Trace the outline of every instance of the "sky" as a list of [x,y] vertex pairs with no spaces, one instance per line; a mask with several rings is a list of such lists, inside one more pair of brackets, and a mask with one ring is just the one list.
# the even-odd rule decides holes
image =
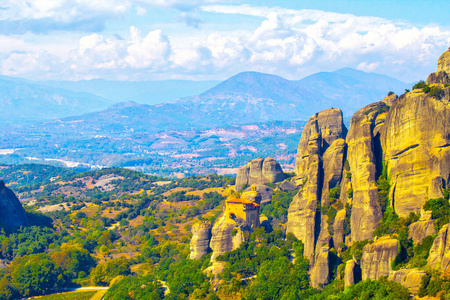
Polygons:
[[300,79],[316,72],[331,71],[346,67],[388,75],[407,82],[423,79],[436,70],[438,56],[450,47],[450,1],[444,0],[315,0],[253,0],[249,1],[239,0],[0,0],[0,74],[36,80],[78,80],[98,78],[113,80],[154,80],[177,79],[200,80],[223,80],[242,71],[255,71],[274,74],[293,80]]

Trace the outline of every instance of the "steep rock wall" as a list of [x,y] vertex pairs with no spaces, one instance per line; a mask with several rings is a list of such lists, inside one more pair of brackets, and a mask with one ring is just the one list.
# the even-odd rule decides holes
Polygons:
[[407,217],[410,212],[418,213],[426,200],[443,196],[441,188],[448,183],[450,171],[450,112],[448,92],[449,88],[445,90],[446,96],[440,100],[425,93],[421,90],[417,89],[399,98],[391,108],[386,118],[384,127],[381,132],[381,142],[383,149],[384,160],[387,164],[391,187],[390,199],[397,214],[401,217]]
[[[313,263],[314,259],[315,246],[321,229],[321,218],[317,211],[317,205],[321,203],[322,193],[324,182],[324,177],[327,178],[327,189],[330,184],[337,184],[342,173],[343,153],[345,150],[344,144],[342,139],[334,143],[338,139],[344,137],[347,131],[343,123],[342,112],[337,109],[330,109],[318,113],[310,118],[303,131],[298,150],[296,165],[296,178],[294,179],[301,187],[298,193],[294,198],[289,208],[288,213],[287,233],[292,232],[298,239],[302,240],[305,245],[304,255]],[[326,161],[324,161],[324,152],[330,148],[329,155],[325,156]],[[325,176],[324,166],[327,166],[327,173]],[[339,157],[342,163],[339,163]]]
[[204,255],[210,252],[211,250],[209,246],[210,241],[211,237],[211,227],[212,227],[210,223],[201,223],[197,223],[192,226],[192,238],[190,244],[190,252],[191,250],[190,259],[200,259]]
[[423,211],[422,209],[421,214],[422,212],[421,217],[417,222],[412,223],[409,227],[409,238],[413,239],[414,243],[421,243],[424,238],[431,235],[436,234],[436,230],[434,225],[434,221],[432,220],[431,211]]
[[353,191],[351,222],[351,237],[352,241],[371,240],[373,233],[382,217],[382,212],[378,202],[376,180],[380,162],[378,156],[382,153],[378,143],[379,137],[377,132],[383,124],[381,116],[387,108],[386,104],[382,102],[376,102],[361,109],[353,115],[349,132],[347,136],[348,152],[347,158],[350,166],[351,174],[351,180]]
[[362,280],[369,279],[377,279],[382,276],[388,276],[393,274],[393,270],[391,268],[391,263],[399,253],[399,243],[397,239],[383,238],[376,241],[372,244],[367,244],[363,249],[361,261],[362,276]]
[[439,232],[438,235],[435,239],[430,251],[427,261],[428,266],[440,269],[444,271],[448,269],[450,265],[450,239],[449,224],[445,224]]

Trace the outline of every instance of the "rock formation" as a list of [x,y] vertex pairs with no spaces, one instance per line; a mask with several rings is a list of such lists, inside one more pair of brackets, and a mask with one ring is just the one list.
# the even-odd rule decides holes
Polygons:
[[289,208],[288,214],[287,233],[291,232],[300,240],[302,240],[305,246],[304,254],[310,261],[313,265],[316,243],[321,230],[322,219],[317,210],[322,201],[322,197],[325,192],[328,197],[328,190],[338,184],[341,178],[343,161],[345,149],[345,144],[343,139],[347,133],[347,129],[343,123],[342,112],[338,109],[330,109],[318,113],[310,118],[303,131],[299,145],[297,154],[296,169],[296,176],[293,180],[301,187],[298,193],[294,198]]
[[272,196],[274,193],[273,189],[267,185],[255,184],[245,190],[243,195],[245,196],[246,192],[248,192],[252,191],[252,187],[255,187],[256,192],[260,195],[261,199],[256,203],[263,204],[270,203],[272,199]]
[[450,83],[450,49],[448,50],[442,54],[438,61],[438,65],[437,72],[433,73],[431,73],[427,79],[426,83],[429,84],[434,84],[432,83],[441,84],[446,84]]
[[[235,222],[230,222],[224,214],[214,225],[212,229],[212,235],[210,243],[210,247],[213,253],[210,261],[215,261],[216,257],[221,255],[228,251],[231,251],[238,248],[243,240],[243,233],[240,229],[239,225]],[[236,229],[233,233],[231,232]]]
[[361,269],[359,265],[352,259],[353,260],[348,260],[345,265],[344,276],[344,286],[347,287],[360,281],[361,279]]
[[362,276],[362,280],[369,279],[377,279],[382,276],[389,276],[393,274],[393,270],[391,268],[391,263],[396,257],[399,253],[399,243],[397,239],[382,238],[371,244],[367,244],[363,249],[361,261]]
[[6,187],[4,182],[0,179],[0,226],[8,228],[16,228],[22,226],[28,226],[29,223],[24,210],[19,200],[16,196],[13,191]]
[[382,125],[379,116],[387,110],[386,104],[382,102],[376,102],[361,109],[353,115],[349,132],[347,137],[348,151],[347,158],[349,162],[351,173],[351,179],[353,191],[351,222],[351,237],[353,241],[371,240],[373,233],[382,217],[382,212],[378,202],[377,190],[376,182],[380,163],[380,159],[377,154],[381,154],[381,149],[379,149],[379,136],[377,132]]
[[423,211],[422,209],[421,214],[422,212],[421,217],[418,222],[412,223],[409,227],[409,238],[413,239],[414,243],[421,243],[424,238],[431,235],[436,234],[436,230],[434,225],[434,221],[432,220],[431,211]]
[[330,261],[329,246],[323,246],[315,258],[315,263],[311,270],[310,274],[310,279],[312,287],[318,288],[323,286],[329,283],[330,270],[329,269]]
[[448,269],[450,265],[450,239],[449,224],[445,224],[439,232],[437,237],[436,237],[432,246],[430,250],[429,256],[427,260],[427,265],[433,268],[438,268],[444,271]]
[[192,233],[193,235],[190,244],[190,252],[191,250],[190,259],[200,259],[204,255],[211,251],[209,244],[211,239],[211,223],[202,222],[192,225]]
[[402,96],[394,103],[386,117],[384,128],[381,131],[381,141],[384,159],[390,179],[391,189],[390,199],[397,214],[401,217],[407,217],[410,212],[418,213],[426,200],[443,196],[442,189],[449,179],[450,169],[450,112],[448,90],[445,98],[440,99],[424,93],[421,89],[417,89]]
[[254,184],[259,185],[263,185],[269,183],[273,183],[282,181],[286,177],[282,170],[281,166],[273,158],[269,157],[264,159],[262,158],[258,158],[251,161],[239,169],[237,174],[236,181],[235,190],[239,190],[248,185],[249,186]]
[[417,295],[421,284],[422,277],[426,275],[426,272],[421,270],[415,269],[402,269],[397,271],[396,271],[391,275],[388,278],[388,280],[394,281],[399,283],[408,288],[410,292],[414,295]]

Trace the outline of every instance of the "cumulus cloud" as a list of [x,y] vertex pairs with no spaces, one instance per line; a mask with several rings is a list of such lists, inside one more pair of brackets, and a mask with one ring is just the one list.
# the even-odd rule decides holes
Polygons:
[[[132,26],[127,36],[121,33],[120,38],[97,33],[85,35],[68,57],[62,59],[59,55],[30,50],[21,55],[3,52],[2,74],[31,74],[49,64],[70,78],[97,76],[118,76],[144,79],[167,78],[223,78],[241,71],[250,70],[272,73],[296,80],[317,71],[330,71],[344,67],[351,67],[370,72],[377,72],[412,81],[422,78],[436,69],[436,59],[450,45],[450,32],[434,25],[420,27],[376,17],[365,17],[314,10],[294,10],[243,5],[208,5],[211,1],[184,1],[180,0],[162,1],[139,0],[132,3],[147,8],[151,5],[165,6],[180,9],[184,22],[191,18],[193,28],[201,24],[196,22],[196,12],[187,11],[187,4],[202,5],[202,13],[219,14],[241,14],[260,18],[259,26],[232,31],[227,28],[203,31],[204,26],[183,36],[168,37],[162,30],[156,29],[144,33]],[[59,9],[58,5],[50,6],[35,14],[45,17]],[[113,6],[114,0],[109,2],[111,12],[119,12],[129,6]],[[21,56],[28,67],[21,68]]]

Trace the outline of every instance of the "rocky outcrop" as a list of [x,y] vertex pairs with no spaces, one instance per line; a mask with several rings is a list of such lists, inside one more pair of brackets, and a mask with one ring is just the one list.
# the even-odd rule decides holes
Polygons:
[[346,151],[346,144],[344,139],[340,138],[333,141],[332,143],[323,155],[323,181],[322,194],[321,205],[329,205],[329,191],[341,183],[342,173]]
[[412,212],[418,213],[426,200],[443,196],[442,188],[449,179],[450,169],[450,112],[448,92],[450,88],[446,88],[446,96],[440,99],[431,96],[418,89],[408,93],[398,99],[390,109],[381,132],[381,141],[384,159],[390,179],[391,188],[390,197],[393,206],[397,214],[401,217],[406,217]]
[[290,181],[286,180],[284,180],[284,181],[278,184],[277,187],[279,189],[285,191],[293,191],[298,189],[299,187],[294,183]]
[[345,265],[344,276],[344,284],[345,288],[346,288],[351,285],[357,283],[361,280],[361,269],[359,264],[358,264],[353,260],[348,260]]
[[351,179],[353,191],[351,222],[351,241],[371,240],[373,233],[382,217],[382,212],[378,202],[377,190],[376,182],[381,162],[381,149],[379,146],[379,136],[378,131],[383,124],[383,120],[382,116],[388,108],[384,102],[376,102],[361,109],[353,115],[349,132],[347,137],[348,151],[347,158],[349,162],[351,173]]
[[422,210],[421,213],[421,217],[418,222],[412,223],[409,227],[409,238],[412,238],[415,244],[421,243],[424,238],[431,235],[436,234],[436,229],[434,225],[434,221],[432,219],[431,211],[426,211]]
[[302,240],[305,246],[304,255],[313,265],[316,243],[321,231],[327,231],[327,226],[321,226],[322,220],[320,215],[317,211],[318,204],[321,204],[321,200],[324,194],[328,195],[328,190],[339,183],[342,175],[342,167],[344,160],[345,144],[343,139],[347,131],[343,123],[342,112],[337,109],[330,109],[318,113],[310,118],[303,131],[299,145],[297,154],[295,182],[302,187],[294,198],[289,208],[288,213],[287,233],[291,232],[300,240]]
[[363,249],[361,261],[362,276],[362,280],[369,279],[375,280],[382,276],[389,276],[393,274],[393,270],[391,268],[391,263],[396,257],[399,253],[399,244],[398,239],[382,238],[378,240],[371,244],[367,244]]
[[211,237],[211,227],[212,227],[210,223],[201,222],[193,225],[192,228],[192,238],[190,244],[190,252],[191,250],[190,257],[192,259],[200,259],[204,255],[210,252],[211,250],[209,246],[210,241]]
[[1,227],[8,228],[16,228],[22,226],[28,226],[29,222],[26,216],[25,211],[22,206],[19,200],[16,196],[13,191],[6,187],[4,182],[0,179],[0,223]]
[[450,47],[449,50],[445,51],[440,57],[438,61],[438,63],[437,72],[433,73],[431,73],[427,79],[426,83],[429,84],[446,84],[450,83]]
[[315,263],[311,270],[310,280],[311,284],[314,288],[318,288],[323,286],[329,283],[329,276],[330,278],[329,269],[330,260],[329,247],[325,246],[321,248],[320,252],[316,254]]
[[333,235],[334,247],[339,250],[340,244],[345,242],[344,229],[345,231],[344,225],[345,227],[345,220],[347,212],[346,209],[342,209],[337,212],[336,215],[333,226]]
[[[216,257],[217,257],[223,254],[227,251],[231,251],[238,248],[244,239],[243,233],[240,229],[239,225],[235,222],[229,220],[224,215],[215,223],[212,229],[212,235],[210,243],[210,247],[213,252],[211,257],[211,261],[215,261]],[[232,233],[233,229],[237,229],[233,232],[233,236]]]
[[[263,204],[270,203],[272,199],[272,196],[274,192],[272,188],[266,185],[262,185],[258,184],[253,186],[261,198],[255,201],[256,202],[259,204]],[[252,187],[249,187],[244,191],[245,193],[250,192],[252,191]],[[245,198],[245,194],[243,194],[242,197]],[[254,200],[252,199],[251,199],[252,201]]]
[[417,295],[421,284],[422,277],[426,275],[426,272],[422,270],[414,269],[403,269],[396,271],[391,275],[388,278],[388,280],[394,281],[399,283],[405,287],[409,289],[409,290],[413,295]]
[[343,123],[342,111],[338,109],[328,109],[318,113],[309,119],[308,123],[304,127],[297,151],[295,171],[296,175],[301,178],[307,173],[309,168],[308,165],[309,145],[310,141],[314,140],[316,135],[320,133],[320,138],[318,142],[319,151],[322,155],[326,150],[336,139],[341,138],[345,139],[347,133],[347,129]]
[[387,106],[392,106],[394,102],[398,99],[398,96],[396,94],[392,94],[387,96],[382,100]]
[[448,269],[450,264],[450,239],[449,224],[445,224],[442,228],[435,239],[433,244],[430,250],[429,255],[427,262],[428,266],[440,269],[444,271]]
[[269,157],[264,159],[262,158],[258,158],[251,161],[239,169],[237,174],[236,181],[235,190],[239,190],[246,186],[249,186],[254,184],[259,185],[263,185],[268,183],[272,183],[279,182],[285,179],[285,175],[283,172],[281,166],[273,158]]
[[437,72],[443,72],[450,73],[450,48],[442,54],[438,60],[438,65]]

